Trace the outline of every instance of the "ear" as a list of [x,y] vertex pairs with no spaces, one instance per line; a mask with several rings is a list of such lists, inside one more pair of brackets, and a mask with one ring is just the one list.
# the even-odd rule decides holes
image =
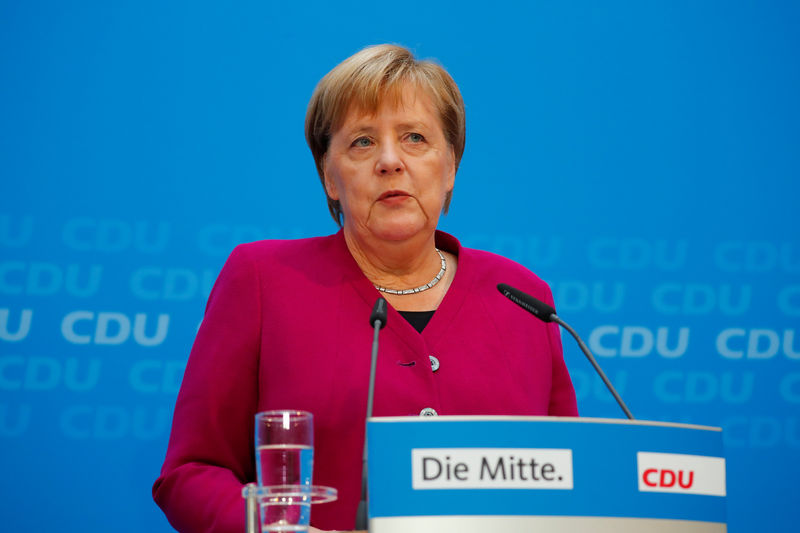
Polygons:
[[323,169],[324,183],[325,189],[329,197],[334,200],[338,201],[340,200],[338,190],[334,179],[331,178],[331,174],[328,168],[328,158],[327,153],[323,157]]
[[448,192],[452,192],[454,188],[456,171],[455,158],[454,150],[451,145],[449,148],[449,164],[445,181],[445,187]]

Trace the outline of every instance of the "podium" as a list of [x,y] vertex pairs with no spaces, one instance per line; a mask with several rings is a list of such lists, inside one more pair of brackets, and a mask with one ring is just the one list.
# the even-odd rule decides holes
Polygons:
[[367,424],[369,479],[369,533],[528,532],[688,532],[717,533],[726,531],[725,462],[720,428],[693,425],[607,419],[552,417],[490,417],[444,416],[371,418]]

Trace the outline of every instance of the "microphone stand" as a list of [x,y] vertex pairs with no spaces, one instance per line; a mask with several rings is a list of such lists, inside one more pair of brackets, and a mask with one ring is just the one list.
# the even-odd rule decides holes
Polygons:
[[498,291],[509,299],[544,322],[554,322],[568,331],[577,342],[579,346],[592,365],[629,420],[635,419],[632,414],[605,374],[588,348],[573,328],[566,323],[555,313],[555,309],[549,305],[520,290],[502,283],[497,285]]
[[572,327],[562,320],[557,314],[553,313],[550,317],[551,321],[555,322],[569,332],[577,342],[580,348],[588,359],[614,398],[629,420],[633,420],[635,418],[622,399],[605,374],[588,348]]
[[370,319],[370,324],[373,328],[373,336],[367,404],[367,412],[365,422],[365,426],[364,443],[362,461],[362,483],[361,498],[357,509],[355,526],[357,530],[367,530],[368,505],[367,500],[367,482],[368,474],[367,459],[368,453],[367,446],[366,421],[372,417],[374,396],[375,379],[379,341],[379,332],[386,325],[387,317],[387,302],[383,297],[379,297],[374,306]]

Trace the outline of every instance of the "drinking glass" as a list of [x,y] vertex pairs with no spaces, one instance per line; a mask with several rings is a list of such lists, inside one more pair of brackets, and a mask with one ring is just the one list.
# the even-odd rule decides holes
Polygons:
[[255,435],[257,478],[259,486],[301,485],[309,488],[312,483],[313,457],[313,416],[310,412],[285,410],[283,411],[268,411],[257,413],[255,420]]
[[286,410],[282,411],[268,411],[257,413],[255,419],[256,470],[259,489],[258,499],[262,532],[307,531],[310,518],[311,492],[313,464],[313,416],[310,412]]

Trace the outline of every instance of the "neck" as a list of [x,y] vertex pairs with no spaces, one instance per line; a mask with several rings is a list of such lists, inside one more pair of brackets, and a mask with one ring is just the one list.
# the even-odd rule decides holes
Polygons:
[[368,241],[352,236],[345,227],[344,236],[348,249],[365,276],[374,284],[385,287],[401,289],[419,286],[430,281],[441,268],[441,261],[435,251],[435,235],[432,234],[400,241]]

